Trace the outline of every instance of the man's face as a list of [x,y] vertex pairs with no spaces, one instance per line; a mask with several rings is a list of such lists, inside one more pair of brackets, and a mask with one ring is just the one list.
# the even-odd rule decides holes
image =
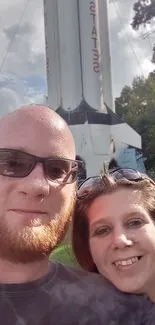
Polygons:
[[[0,175],[0,257],[15,262],[31,262],[41,259],[45,256],[49,255],[52,250],[62,238],[66,229],[72,211],[74,199],[75,188],[75,184],[60,185],[49,180],[45,177],[42,164],[38,163],[29,175],[23,178],[13,178]],[[67,131],[59,126],[52,126],[52,122],[47,119],[38,120],[20,116],[18,119],[14,119],[9,125],[9,131],[5,126],[0,129],[0,148],[8,148],[17,149],[42,157],[56,156],[70,159],[74,159],[74,151],[73,146],[69,142]]]

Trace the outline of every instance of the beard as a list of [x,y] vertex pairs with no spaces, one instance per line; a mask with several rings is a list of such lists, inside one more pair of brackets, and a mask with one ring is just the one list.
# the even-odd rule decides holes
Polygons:
[[22,230],[17,232],[10,231],[4,220],[0,220],[0,258],[7,260],[14,263],[31,263],[43,260],[43,259],[48,258],[52,251],[58,246],[65,236],[67,230],[70,222],[73,211],[75,199],[75,192],[70,199],[70,203],[65,211],[58,216],[48,222],[44,222],[39,219],[34,219],[29,225],[25,226]]

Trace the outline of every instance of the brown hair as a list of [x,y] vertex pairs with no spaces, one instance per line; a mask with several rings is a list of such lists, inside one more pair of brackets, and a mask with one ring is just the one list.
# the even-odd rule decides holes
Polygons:
[[99,196],[108,194],[112,193],[118,189],[123,188],[130,188],[134,190],[138,190],[142,197],[142,203],[145,207],[149,213],[152,219],[155,220],[155,185],[150,178],[145,176],[143,180],[136,182],[132,181],[128,181],[127,179],[114,180],[111,176],[103,176],[101,180],[101,184],[94,186],[90,192],[86,195],[80,198],[77,198],[73,215],[72,243],[73,252],[80,266],[84,269],[91,272],[98,272],[97,268],[93,261],[90,250],[89,245],[89,228],[87,216],[87,212],[94,200]]

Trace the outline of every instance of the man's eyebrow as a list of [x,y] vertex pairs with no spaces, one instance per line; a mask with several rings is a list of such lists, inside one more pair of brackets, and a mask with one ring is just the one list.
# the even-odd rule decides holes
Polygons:
[[23,151],[21,152],[29,153],[29,149],[27,147],[17,146],[8,146],[4,148],[6,149],[10,150],[8,149],[12,150]]
[[[29,151],[31,150],[27,147],[19,146],[6,146],[8,147],[4,149],[8,149],[8,150],[10,149],[24,152],[35,156],[39,156],[40,158],[40,155],[36,155]],[[49,154],[45,156],[45,155],[42,157],[49,158],[47,157],[51,158],[60,159],[58,158],[63,159],[69,159],[71,158],[68,158],[65,154],[63,155],[60,153],[61,154],[57,153],[58,154],[53,153],[51,154]],[[72,160],[74,160],[74,159],[70,159]]]

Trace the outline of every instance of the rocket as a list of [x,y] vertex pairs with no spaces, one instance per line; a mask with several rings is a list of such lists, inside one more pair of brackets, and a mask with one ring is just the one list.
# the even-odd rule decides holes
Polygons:
[[[115,155],[118,161],[121,151],[121,164],[123,164],[123,160],[122,156],[126,150],[133,149],[136,154],[137,149],[141,149],[141,137],[129,126],[120,119],[115,113],[112,86],[111,59],[108,13],[108,0],[44,0],[45,46],[46,44],[46,64],[48,91],[48,105],[62,116],[69,125],[74,136],[78,155],[80,155],[85,162],[88,176],[94,175],[100,172],[104,162],[110,159],[111,152],[112,143],[115,143]],[[128,151],[126,162],[126,166],[132,164],[130,167],[136,167],[136,159],[131,158]]]

